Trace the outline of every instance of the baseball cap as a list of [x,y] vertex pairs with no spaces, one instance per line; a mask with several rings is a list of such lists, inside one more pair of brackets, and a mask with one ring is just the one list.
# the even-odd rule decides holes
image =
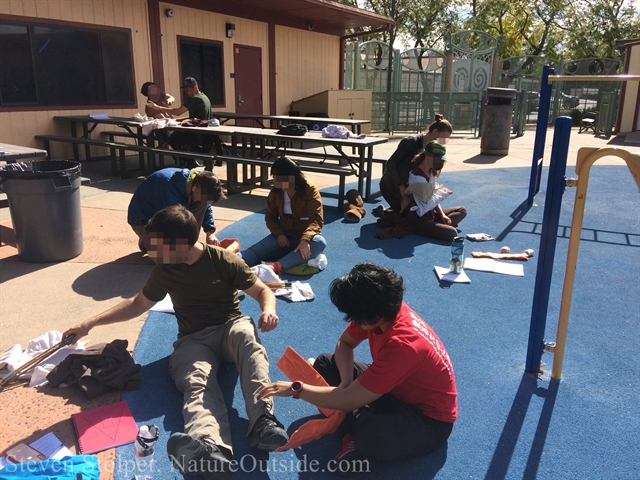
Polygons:
[[445,156],[446,152],[446,147],[442,145],[438,142],[434,140],[428,143],[425,148],[425,152],[435,157],[439,157],[440,161],[447,161]]
[[192,87],[198,85],[198,84],[195,78],[193,77],[185,77],[183,81],[183,87],[181,88],[185,88]]

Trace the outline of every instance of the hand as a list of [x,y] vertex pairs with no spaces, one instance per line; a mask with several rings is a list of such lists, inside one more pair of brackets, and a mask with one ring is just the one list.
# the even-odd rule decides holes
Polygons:
[[300,252],[301,255],[303,259],[307,260],[310,258],[311,254],[310,246],[309,242],[305,240],[301,240],[299,244],[294,251],[295,252]]
[[279,381],[268,385],[264,386],[259,389],[257,393],[258,393],[259,397],[263,399],[275,396],[285,397],[292,396],[291,388],[292,382]]
[[452,220],[445,214],[443,213],[441,216],[442,223],[447,224],[445,225],[450,225],[452,224]]
[[277,238],[278,245],[282,248],[286,248],[289,247],[289,242],[288,238],[284,235],[279,235]]
[[268,332],[276,328],[279,320],[278,316],[274,313],[268,312],[262,312],[258,322],[258,328],[263,332]]
[[440,185],[439,184],[438,189],[448,194],[452,194],[453,192],[442,185]]
[[91,327],[84,326],[83,324],[79,324],[68,329],[63,333],[62,337],[64,338],[70,335],[74,335],[73,343],[75,344],[76,342],[87,335],[91,329]]
[[210,245],[219,246],[220,246],[220,242],[212,231],[208,233],[206,233],[206,243]]

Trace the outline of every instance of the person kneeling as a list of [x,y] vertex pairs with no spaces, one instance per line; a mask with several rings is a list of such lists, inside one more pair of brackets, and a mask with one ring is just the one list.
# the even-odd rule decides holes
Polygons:
[[[276,396],[294,396],[321,407],[349,412],[339,429],[343,448],[336,458],[340,471],[361,467],[364,459],[388,461],[428,454],[447,442],[457,416],[457,394],[454,372],[447,350],[430,326],[403,301],[403,278],[392,270],[369,263],[355,265],[348,274],[333,281],[330,287],[330,299],[349,323],[337,342],[334,354],[323,353],[312,364],[330,386],[321,387],[295,382],[279,381],[263,387],[258,392],[261,398]],[[354,360],[354,350],[363,340],[368,340],[373,361],[371,365]]]

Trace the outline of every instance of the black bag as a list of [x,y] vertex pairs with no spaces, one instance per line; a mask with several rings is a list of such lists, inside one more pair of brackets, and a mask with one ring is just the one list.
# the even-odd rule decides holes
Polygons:
[[281,135],[296,136],[304,136],[308,130],[306,126],[302,124],[288,124],[280,127],[276,133]]

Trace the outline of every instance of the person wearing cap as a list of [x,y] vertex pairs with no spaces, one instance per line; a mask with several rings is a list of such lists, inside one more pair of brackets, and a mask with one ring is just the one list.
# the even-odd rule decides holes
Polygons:
[[[196,79],[192,77],[185,77],[182,88],[188,97],[181,107],[173,108],[165,107],[158,105],[151,101],[147,101],[147,107],[151,107],[156,109],[161,112],[177,117],[183,116],[187,111],[190,119],[208,120],[212,118],[210,100],[204,93],[200,91]],[[213,138],[205,139],[200,133],[180,132],[175,131],[169,138],[167,142],[173,150],[184,151],[194,151],[194,146],[196,151],[201,151],[207,154],[213,144]],[[196,161],[192,160],[187,162],[188,166],[193,167],[197,166]]]
[[446,148],[436,141],[431,141],[425,147],[424,151],[414,157],[411,164],[414,168],[409,172],[408,185],[405,189],[401,205],[401,214],[406,220],[405,225],[418,235],[445,241],[450,241],[458,235],[456,226],[468,215],[465,207],[459,206],[443,209],[439,203],[454,192],[436,182],[446,161]]
[[429,125],[426,132],[404,138],[398,145],[396,150],[384,165],[384,172],[380,182],[380,192],[389,205],[389,209],[385,210],[382,204],[373,210],[373,215],[381,217],[385,214],[400,212],[404,188],[407,184],[409,173],[412,169],[411,162],[416,155],[422,152],[429,142],[436,140],[442,143],[452,135],[452,125],[440,114],[436,114],[434,122]]

